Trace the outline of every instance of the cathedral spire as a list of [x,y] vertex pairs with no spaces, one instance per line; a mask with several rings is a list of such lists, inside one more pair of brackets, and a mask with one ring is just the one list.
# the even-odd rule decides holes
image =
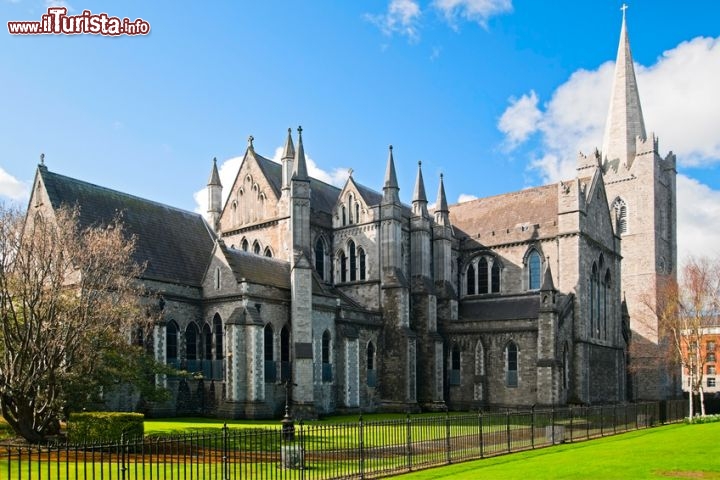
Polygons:
[[294,158],[296,154],[292,138],[291,128],[288,128],[287,138],[286,140],[281,159],[282,171],[282,195],[285,196],[289,194],[290,184],[294,169]]
[[555,290],[554,282],[553,282],[549,259],[548,257],[545,270],[542,283],[540,290],[545,291],[550,291]]
[[449,218],[449,213],[444,186],[443,178],[443,174],[441,172],[436,203],[435,218],[436,223],[443,225],[448,226],[450,225]]
[[207,186],[217,186],[222,187],[217,167],[217,162],[216,158],[213,158],[213,165],[211,171],[211,173]]
[[390,144],[383,191],[383,201],[386,203],[399,203],[399,190],[393,156],[393,146]]
[[617,55],[613,85],[603,141],[602,154],[605,161],[610,162],[618,161],[620,165],[631,166],[636,153],[636,137],[646,140],[646,133],[637,84],[626,26],[625,12],[627,5],[622,6],[623,15],[619,45]]
[[297,149],[295,153],[295,157],[293,175],[293,179],[302,180],[308,180],[308,175],[307,168],[302,139],[302,128],[300,125],[298,128],[298,144]]
[[208,197],[208,211],[207,209],[209,223],[216,232],[219,228],[219,222],[222,209],[221,200],[222,202],[222,185],[219,176],[216,158],[213,158],[213,164],[210,177],[207,185]]
[[413,213],[418,216],[427,216],[427,200],[421,166],[422,162],[418,161],[418,168],[415,186],[413,194],[412,207]]

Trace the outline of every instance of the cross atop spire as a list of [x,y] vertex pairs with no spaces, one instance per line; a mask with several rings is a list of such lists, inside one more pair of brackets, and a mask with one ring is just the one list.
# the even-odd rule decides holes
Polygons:
[[637,137],[646,140],[646,133],[637,84],[627,31],[625,13],[628,6],[624,4],[622,9],[623,15],[620,38],[616,61],[615,72],[611,97],[606,124],[602,150],[603,157],[606,162],[615,163],[629,167],[632,165],[636,152]]
[[302,138],[302,128],[300,125],[297,130],[298,130],[298,145],[295,154],[294,168],[293,175],[293,179],[302,180],[308,180],[308,175],[303,143]]
[[627,4],[623,3],[620,9],[623,13],[623,18],[625,18],[625,14],[628,7],[629,8]]
[[248,148],[250,149],[254,149],[253,140],[254,142],[254,138],[251,134],[248,138]]

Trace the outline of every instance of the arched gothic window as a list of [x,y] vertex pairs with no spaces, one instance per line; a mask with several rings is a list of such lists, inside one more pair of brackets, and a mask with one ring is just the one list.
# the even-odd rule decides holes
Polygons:
[[349,220],[349,224],[351,224],[355,223],[357,219],[353,217],[353,203],[354,203],[352,194],[350,194],[348,198],[348,206]]
[[178,354],[178,326],[175,321],[171,320],[166,327],[166,362],[168,365],[177,366]]
[[321,360],[322,366],[322,382],[331,382],[332,380],[331,346],[331,335],[329,331],[325,330],[322,336]]
[[607,269],[604,277],[603,286],[603,317],[602,330],[603,338],[607,339],[608,335],[608,317],[612,318],[611,313],[611,277],[609,269]]
[[264,329],[264,360],[265,382],[271,383],[276,381],[276,366],[274,356],[274,332],[271,324],[269,322]]
[[345,252],[341,251],[339,256],[340,270],[340,278],[341,282],[346,282],[347,280],[347,258],[345,254]]
[[258,242],[256,240],[253,245],[253,252],[254,254],[259,255],[261,250],[261,248]]
[[269,248],[271,247],[266,247],[264,251],[264,256],[266,257],[271,258],[273,257],[272,250]]
[[221,360],[224,358],[223,337],[223,329],[222,322],[221,318],[219,314],[215,314],[213,318],[213,326],[215,341],[215,357],[217,360]]
[[350,280],[355,282],[357,273],[356,267],[357,268],[355,243],[351,239],[348,243],[349,262]]
[[470,264],[467,269],[466,280],[466,290],[468,295],[473,295],[476,293],[475,288],[475,270],[474,265]]
[[597,335],[599,319],[599,305],[600,301],[599,296],[599,280],[597,264],[593,262],[590,279],[590,290],[589,294],[590,306],[590,335],[594,337]]
[[316,242],[314,251],[315,257],[315,267],[316,271],[321,279],[326,280],[325,276],[326,252],[326,246],[324,241],[322,237],[318,237]]
[[360,223],[360,207],[359,203],[356,202],[355,205],[355,219],[356,223]]
[[541,271],[542,263],[540,255],[534,248],[529,254],[527,260],[528,284],[528,290],[536,290],[540,289],[541,283]]
[[505,351],[506,380],[506,386],[513,388],[518,386],[518,371],[519,367],[518,356],[518,349],[516,344],[512,341],[507,344]]
[[291,376],[290,351],[290,333],[286,324],[281,330],[280,341],[281,339],[280,348],[281,374],[281,380],[284,382],[290,380]]
[[343,205],[341,209],[342,226],[345,226],[347,223],[347,211],[345,205]]
[[198,350],[198,342],[200,335],[199,328],[194,322],[190,322],[186,328],[185,333],[186,352],[187,370],[191,372],[197,371],[197,360],[199,359]]
[[621,198],[617,198],[613,204],[613,209],[615,214],[617,225],[616,232],[621,235],[628,233],[628,215],[626,202]]
[[358,248],[359,270],[359,280],[365,280],[366,278],[366,256],[363,248]]
[[478,261],[478,267],[477,271],[478,279],[478,293],[480,294],[489,293],[489,278],[488,263],[485,257],[481,257]]
[[491,293],[500,293],[500,266],[498,261],[494,261],[491,270]]
[[367,385],[371,387],[375,387],[376,385],[377,378],[375,366],[375,358],[376,352],[375,347],[372,341],[369,341],[367,348],[366,356],[367,378]]
[[205,323],[202,330],[202,343],[203,347],[202,358],[205,360],[213,360],[212,344],[212,340],[213,340],[211,328],[209,324]]
[[241,243],[241,249],[244,251],[248,251],[249,249],[249,243],[247,239],[243,239]]
[[457,344],[453,344],[451,349],[450,362],[450,372],[449,385],[461,385],[461,380],[460,376],[461,374],[461,360],[460,349]]

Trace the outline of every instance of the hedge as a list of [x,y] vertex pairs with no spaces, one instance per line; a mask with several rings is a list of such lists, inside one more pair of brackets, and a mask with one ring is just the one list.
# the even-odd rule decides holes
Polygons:
[[81,443],[116,442],[123,438],[127,439],[144,436],[144,415],[140,413],[112,412],[83,412],[81,413],[72,413],[69,418],[67,428],[68,440],[72,443]]

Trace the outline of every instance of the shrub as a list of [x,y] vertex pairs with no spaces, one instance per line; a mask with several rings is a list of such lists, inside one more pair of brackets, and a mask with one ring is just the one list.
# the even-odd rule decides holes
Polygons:
[[685,419],[685,423],[692,424],[698,424],[711,423],[720,422],[720,415],[716,414],[717,415],[695,416],[691,418],[687,417]]
[[68,434],[68,440],[72,443],[90,442],[94,443],[105,442],[116,442],[123,438],[127,439],[144,436],[144,415],[139,413],[111,412],[84,412],[82,413],[72,413],[69,418],[67,430]]

